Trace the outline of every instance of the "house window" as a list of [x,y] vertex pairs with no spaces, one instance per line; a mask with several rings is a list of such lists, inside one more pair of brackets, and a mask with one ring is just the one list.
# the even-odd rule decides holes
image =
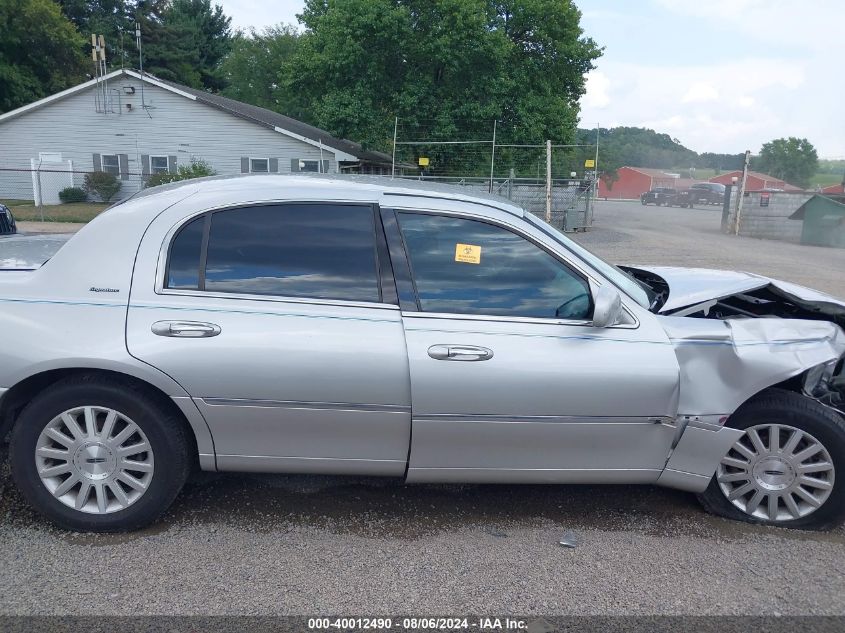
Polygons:
[[301,172],[320,172],[319,160],[307,160],[301,159],[299,162]]
[[120,175],[119,159],[117,155],[110,155],[104,154],[101,156],[102,166],[102,171],[118,176]]
[[269,173],[269,159],[265,158],[250,158],[250,173]]
[[150,173],[155,174],[168,173],[169,171],[168,156],[150,156]]

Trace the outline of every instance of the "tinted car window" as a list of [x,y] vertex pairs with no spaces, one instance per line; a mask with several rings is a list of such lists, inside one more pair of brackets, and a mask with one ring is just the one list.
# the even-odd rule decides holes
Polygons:
[[200,259],[204,226],[205,216],[200,216],[190,222],[179,231],[172,243],[168,264],[167,287],[177,289],[199,289],[199,275]]
[[252,207],[215,212],[212,216],[205,274],[205,289],[210,291],[377,302],[380,296],[376,266],[373,212],[371,207],[339,204],[292,204],[287,205]]
[[398,213],[399,221],[409,256],[422,311],[469,314],[571,319],[588,319],[591,314],[591,301],[588,283],[564,264],[533,243],[506,229],[478,221],[424,214]]

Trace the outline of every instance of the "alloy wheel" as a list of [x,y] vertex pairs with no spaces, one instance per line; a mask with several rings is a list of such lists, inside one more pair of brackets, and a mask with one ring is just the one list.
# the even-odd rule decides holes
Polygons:
[[744,435],[736,441],[717,469],[717,481],[722,492],[733,505],[748,515],[770,521],[788,521],[805,517],[821,507],[830,495],[834,484],[835,469],[830,454],[820,441],[805,431],[784,424],[763,424],[747,428]]
[[82,406],[65,411],[49,422],[41,433],[36,444],[35,457],[37,472],[46,489],[63,504],[78,511],[93,514],[105,514],[123,510],[139,500],[149,488],[154,472],[154,455],[149,441],[138,425],[125,415],[113,409],[95,406]]

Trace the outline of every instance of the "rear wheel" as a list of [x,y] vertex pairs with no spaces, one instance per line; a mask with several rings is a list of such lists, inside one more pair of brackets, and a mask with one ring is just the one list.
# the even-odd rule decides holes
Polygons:
[[81,376],[59,382],[38,395],[22,412],[12,433],[10,452],[12,474],[20,490],[33,507],[61,527],[72,530],[102,532],[137,529],[153,521],[170,506],[187,478],[190,465],[190,446],[183,422],[151,394],[133,384],[119,381],[104,381],[95,376]]
[[845,420],[835,412],[810,399],[795,393],[779,390],[769,390],[741,407],[729,420],[728,425],[745,431],[721,461],[709,486],[699,497],[705,509],[719,515],[748,522],[806,529],[829,529],[842,523],[845,518]]

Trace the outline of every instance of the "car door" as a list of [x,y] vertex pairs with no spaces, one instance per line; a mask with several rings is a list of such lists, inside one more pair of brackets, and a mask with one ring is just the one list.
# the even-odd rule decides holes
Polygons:
[[[175,221],[171,210],[151,226],[141,246],[133,280],[127,324],[127,343],[130,354],[168,373],[186,389],[206,419],[213,437],[218,469],[403,475],[406,466],[410,427],[410,397],[404,336],[389,262],[377,252],[385,249],[384,235],[372,204],[325,203],[256,204],[210,211]],[[157,257],[161,271],[154,281]]]
[[[408,481],[541,482],[653,482],[664,466],[677,430],[678,362],[665,334],[645,310],[626,308],[624,320],[615,326],[601,329],[591,326],[591,290],[605,281],[576,261],[540,242],[535,229],[530,237],[503,211],[477,218],[463,213],[406,209],[384,213],[400,291],[412,389],[412,442]],[[403,289],[403,275],[410,280]]]

